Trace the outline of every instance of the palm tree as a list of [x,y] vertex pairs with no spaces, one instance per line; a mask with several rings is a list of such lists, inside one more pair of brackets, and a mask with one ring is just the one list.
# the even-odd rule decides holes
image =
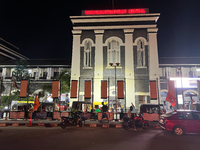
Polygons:
[[69,70],[65,69],[63,69],[55,79],[55,80],[59,80],[61,85],[61,93],[68,93],[70,90],[70,81],[71,75],[70,77],[71,74]]
[[[61,85],[61,93],[68,93],[70,90],[70,73],[71,75],[70,71],[69,71],[66,69],[65,69],[61,71],[54,80],[59,80]],[[44,93],[47,92],[52,93],[52,84],[42,84],[41,89],[42,89]]]

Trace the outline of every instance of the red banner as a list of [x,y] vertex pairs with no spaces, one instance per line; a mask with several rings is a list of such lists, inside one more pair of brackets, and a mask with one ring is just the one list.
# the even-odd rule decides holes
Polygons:
[[85,96],[84,94],[85,98],[91,98],[91,81],[85,81]]
[[101,98],[105,98],[103,99],[107,98],[107,81],[101,81]]
[[71,83],[71,94],[70,92],[71,96],[69,97],[73,98],[77,98],[77,85],[78,81],[76,80],[72,80]]
[[176,90],[174,85],[174,81],[168,81],[168,93],[169,91],[171,95],[175,98],[176,98]]
[[150,81],[150,95],[152,100],[156,100],[157,98],[157,82],[155,81]]
[[52,98],[58,98],[59,86],[59,81],[53,81],[52,84]]
[[124,97],[124,81],[117,81],[117,89],[118,99],[123,99]]
[[22,97],[26,97],[27,95],[28,81],[29,80],[23,80],[21,81],[20,94],[21,99]]

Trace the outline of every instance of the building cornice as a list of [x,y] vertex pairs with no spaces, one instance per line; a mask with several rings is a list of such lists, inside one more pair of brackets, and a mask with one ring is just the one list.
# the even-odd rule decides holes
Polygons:
[[157,25],[123,25],[119,26],[85,26],[73,27],[74,30],[98,30],[113,29],[128,29],[135,28],[133,29],[138,28],[156,28]]
[[80,30],[72,30],[72,33],[75,35],[81,35],[82,31]]
[[71,19],[73,24],[76,23],[90,23],[105,22],[123,22],[138,21],[153,21],[157,22],[155,21],[159,18],[157,17],[136,17],[134,18],[103,18],[87,19]]
[[95,34],[103,34],[104,32],[104,30],[94,30]]
[[96,15],[82,16],[70,16],[71,19],[81,18],[79,19],[83,18],[81,19],[88,18],[110,18],[125,17],[139,17],[137,16],[144,17],[151,16],[155,16],[159,17],[160,15],[160,13],[149,13],[145,14],[131,14],[117,15]]

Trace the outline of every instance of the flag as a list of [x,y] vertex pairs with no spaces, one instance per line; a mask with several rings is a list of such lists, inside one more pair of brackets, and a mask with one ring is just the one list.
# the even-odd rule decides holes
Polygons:
[[191,99],[192,105],[195,101],[192,99],[192,101]]
[[174,86],[174,81],[168,81],[168,93],[165,101],[167,101],[171,103],[171,104],[173,108],[175,106],[177,102],[175,98],[176,98],[176,90]]
[[177,102],[174,96],[169,92],[168,93],[165,101],[167,101],[171,103],[172,107],[174,107],[175,106]]
[[34,113],[35,109],[36,111],[39,106],[40,106],[39,101],[37,97],[37,95],[35,95],[35,99],[33,111]]
[[13,87],[16,87],[18,89],[16,82],[15,80],[13,83]]
[[195,102],[192,98],[191,102],[191,106],[193,111],[193,103]]

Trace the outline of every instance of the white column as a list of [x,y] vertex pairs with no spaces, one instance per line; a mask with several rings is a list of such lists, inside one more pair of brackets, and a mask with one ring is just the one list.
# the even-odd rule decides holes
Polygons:
[[[73,40],[72,55],[71,71],[71,80],[79,80],[80,74],[80,38],[82,31],[80,30],[72,30],[73,36]],[[79,86],[78,88],[79,83],[78,82],[77,89],[77,98],[74,98],[70,99],[70,106],[72,106],[73,101],[78,101],[78,92]]]
[[134,29],[124,29],[125,37],[125,70],[126,86],[126,108],[130,106],[132,102],[136,107],[135,102],[135,90],[134,73],[134,65],[133,48],[133,35]]
[[50,80],[51,78],[51,72],[52,68],[47,68],[47,79]]
[[103,101],[101,99],[101,81],[103,78],[103,36],[104,30],[96,30],[94,31],[95,33],[95,39],[96,37],[95,42],[96,43],[95,50],[95,60],[94,77],[94,102],[99,102]]
[[38,66],[37,65],[36,71],[36,75],[35,80],[38,80],[39,78],[39,71],[40,71]]
[[148,33],[149,45],[149,78],[150,82],[152,80],[156,80],[157,77],[158,79],[158,84],[157,84],[159,87],[159,93],[158,93],[160,98],[161,98],[160,93],[160,86],[159,69],[158,55],[157,40],[157,33],[158,29],[156,28],[152,29],[147,29]]
[[2,73],[2,77],[5,78],[6,76],[6,68],[3,68]]
[[156,80],[156,78],[159,78],[159,67],[158,56],[157,41],[157,31],[158,29],[156,28],[154,29],[148,29],[148,33],[149,45],[149,68],[150,80]]

